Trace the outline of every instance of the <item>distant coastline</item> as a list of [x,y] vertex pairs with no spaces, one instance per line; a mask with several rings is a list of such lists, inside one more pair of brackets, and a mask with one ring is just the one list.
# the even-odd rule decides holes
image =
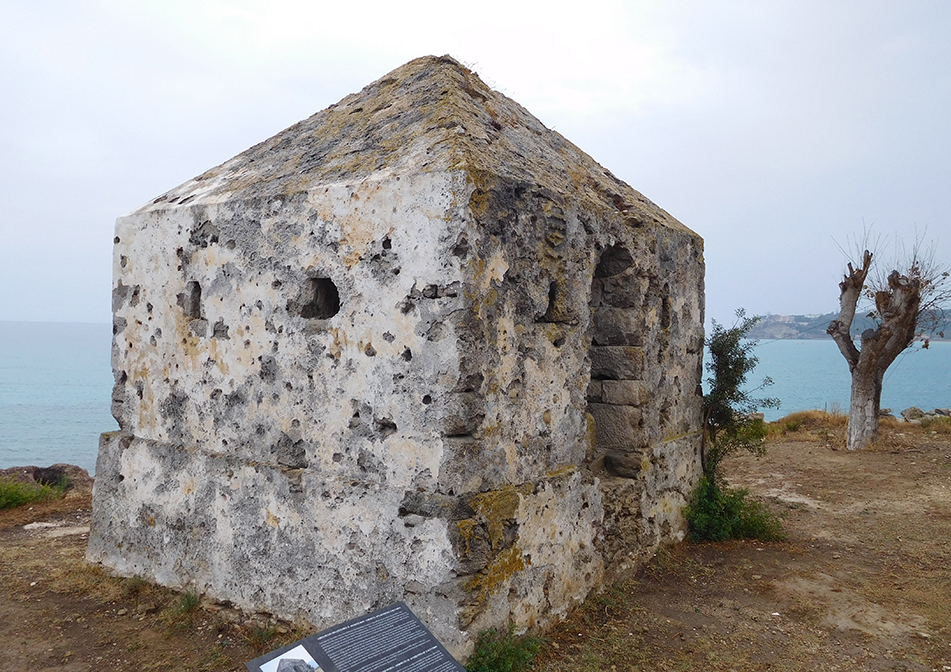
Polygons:
[[[763,340],[799,340],[832,339],[825,331],[830,322],[838,317],[838,313],[827,313],[823,314],[787,315],[769,314],[760,316],[760,320],[749,333],[749,338]],[[851,331],[856,337],[867,329],[874,329],[878,324],[867,316],[856,314]],[[928,337],[932,340],[951,340],[951,320],[944,316],[935,332],[944,332],[944,337],[935,334]]]

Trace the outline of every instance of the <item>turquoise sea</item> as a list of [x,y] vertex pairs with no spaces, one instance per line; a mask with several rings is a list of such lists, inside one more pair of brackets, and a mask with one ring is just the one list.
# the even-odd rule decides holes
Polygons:
[[[780,398],[780,409],[764,409],[766,420],[774,420],[796,411],[815,409],[848,412],[851,380],[846,362],[833,340],[787,340],[759,341],[754,353],[759,360],[758,366],[748,379],[752,387],[760,383],[765,375],[775,383],[757,395]],[[890,408],[897,416],[902,409],[914,406],[927,410],[951,407],[951,342],[931,342],[929,349],[922,349],[918,346],[905,350],[886,372],[883,383],[882,408]]]
[[0,468],[31,465],[44,466],[59,462],[74,463],[93,473],[98,447],[99,433],[119,429],[110,412],[111,394],[113,381],[110,362],[111,346],[111,324],[0,322]]
[[[110,364],[111,326],[106,324],[0,322],[0,468],[27,465],[47,466],[57,462],[71,462],[94,472],[99,433],[118,429],[110,413],[112,378]],[[782,341],[760,341],[754,353],[761,361],[749,381],[755,384],[768,375],[775,384],[763,391],[764,396],[778,397],[782,403],[780,409],[767,409],[766,418],[772,420],[798,410],[848,408],[850,382],[847,366],[832,340]],[[951,407],[951,342],[939,342],[926,349],[907,350],[885,375],[882,404],[896,412],[913,405],[927,410]]]

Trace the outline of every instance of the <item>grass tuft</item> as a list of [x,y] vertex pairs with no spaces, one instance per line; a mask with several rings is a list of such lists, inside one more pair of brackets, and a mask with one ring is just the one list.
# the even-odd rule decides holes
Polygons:
[[0,510],[11,508],[28,504],[62,498],[69,484],[65,479],[55,484],[44,484],[33,482],[26,482],[3,478],[0,482]]
[[477,640],[475,650],[466,663],[467,672],[517,672],[527,669],[541,650],[542,639],[531,636],[515,636],[514,631],[515,627],[513,623],[504,631],[489,629],[481,632]]
[[176,617],[185,616],[194,610],[199,604],[200,600],[198,596],[194,591],[188,590],[180,596],[180,597],[173,605],[170,611],[172,616]]
[[279,633],[277,627],[272,625],[264,626],[259,624],[255,624],[246,630],[245,638],[249,646],[260,655],[275,647],[274,642]]
[[174,629],[185,630],[193,624],[196,609],[199,605],[200,599],[194,591],[188,590],[181,594],[168,605],[162,613],[162,617],[167,627]]

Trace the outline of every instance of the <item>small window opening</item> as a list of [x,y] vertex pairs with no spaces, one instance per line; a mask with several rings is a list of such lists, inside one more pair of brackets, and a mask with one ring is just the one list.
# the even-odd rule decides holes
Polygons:
[[201,289],[200,285],[196,280],[187,282],[183,293],[178,295],[178,302],[185,314],[190,319],[201,319]]

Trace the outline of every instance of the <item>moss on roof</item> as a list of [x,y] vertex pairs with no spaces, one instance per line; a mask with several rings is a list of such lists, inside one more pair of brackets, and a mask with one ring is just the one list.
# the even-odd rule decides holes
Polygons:
[[311,191],[329,183],[358,182],[376,173],[401,174],[430,171],[463,170],[478,190],[505,181],[539,186],[554,194],[570,195],[588,209],[607,211],[638,224],[656,224],[685,230],[685,226],[619,179],[555,131],[550,130],[518,103],[488,87],[476,74],[449,56],[427,56],[410,61],[368,86],[163,195],[139,210],[143,211],[232,200],[265,199]]

